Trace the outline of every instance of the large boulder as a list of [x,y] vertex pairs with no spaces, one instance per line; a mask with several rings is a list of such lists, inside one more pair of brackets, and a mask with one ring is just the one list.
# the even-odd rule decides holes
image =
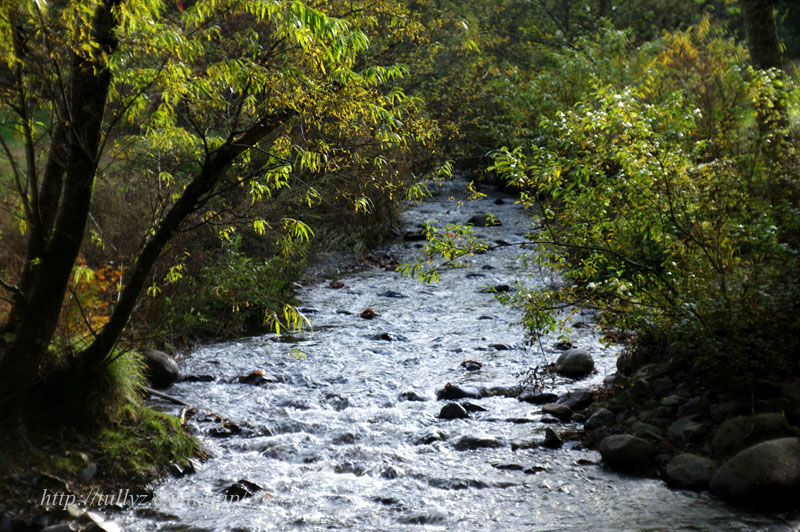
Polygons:
[[565,405],[571,408],[573,411],[580,410],[589,406],[593,400],[593,391],[590,389],[576,389],[566,393],[556,401],[559,404]]
[[712,450],[715,456],[723,457],[732,455],[737,452],[750,446],[764,441],[797,435],[789,425],[785,417],[778,413],[767,413],[754,416],[738,416],[724,421],[717,429],[711,442]]
[[620,434],[607,437],[600,441],[599,450],[603,459],[612,466],[622,469],[627,469],[636,468],[644,465],[649,462],[656,452],[654,446],[649,442],[641,438],[627,434]]
[[741,451],[723,465],[711,479],[711,491],[721,496],[750,504],[758,505],[795,507],[800,499],[800,438],[783,438],[763,442]]
[[145,352],[142,357],[145,364],[145,375],[154,388],[166,388],[172,384],[179,376],[179,369],[177,364],[171,356],[162,351],[153,349]]
[[568,406],[561,404],[551,403],[547,403],[542,408],[542,412],[549,415],[553,416],[559,420],[559,421],[566,422],[570,420],[572,416],[573,412]]
[[600,429],[608,426],[614,423],[616,415],[608,409],[604,408],[599,408],[589,417],[584,426],[584,430],[589,431]]
[[569,349],[560,355],[555,364],[555,371],[561,375],[572,378],[581,378],[590,374],[594,368],[594,362],[592,357],[586,350],[580,349]]
[[664,471],[665,478],[669,484],[678,487],[692,489],[706,489],[708,486],[716,470],[716,465],[712,459],[688,453],[684,453],[676,456],[668,462]]

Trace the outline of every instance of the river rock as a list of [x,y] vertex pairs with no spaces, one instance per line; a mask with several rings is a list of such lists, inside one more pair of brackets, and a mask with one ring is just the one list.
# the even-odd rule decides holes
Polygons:
[[567,406],[562,404],[552,403],[547,403],[542,408],[542,412],[553,416],[559,420],[559,421],[566,422],[570,420],[573,414],[571,409]]
[[692,489],[706,489],[708,486],[716,470],[716,465],[712,459],[688,453],[684,453],[676,456],[669,461],[664,471],[664,475],[667,482],[671,485],[678,487]]
[[414,440],[414,445],[429,445],[437,441],[443,441],[447,439],[447,434],[440,430],[436,429],[430,429],[418,435]]
[[427,398],[413,391],[406,391],[399,394],[398,398],[402,401],[420,402],[427,401]]
[[481,369],[483,365],[482,363],[472,360],[465,360],[459,365],[467,371],[476,371]]
[[641,438],[657,442],[666,439],[666,435],[664,433],[659,427],[645,422],[638,421],[630,427],[629,432],[634,435]]
[[564,443],[564,441],[559,434],[552,429],[548,427],[545,431],[545,437],[542,445],[547,448],[554,449],[560,448]]
[[611,465],[621,469],[634,468],[644,465],[655,455],[655,449],[651,443],[641,438],[627,434],[619,434],[606,437],[599,443],[599,450],[603,459]]
[[715,456],[729,456],[740,450],[760,442],[784,437],[795,436],[795,432],[788,424],[787,420],[782,414],[774,413],[767,413],[754,416],[739,416],[724,421],[717,429],[711,442],[712,451]]
[[370,336],[370,339],[380,341],[386,341],[390,342],[401,341],[407,341],[407,338],[401,335],[387,332],[383,332]]
[[378,294],[378,296],[388,298],[404,298],[408,297],[399,292],[392,290],[388,290]]
[[255,370],[249,374],[236,377],[233,382],[237,382],[243,384],[258,386],[274,381],[265,377],[263,373],[259,371]]
[[590,374],[594,368],[594,362],[592,357],[586,350],[573,348],[566,351],[560,355],[555,364],[555,369],[558,374],[572,378],[581,378]]
[[585,423],[584,428],[587,431],[595,430],[609,426],[615,421],[615,414],[611,411],[605,408],[600,408],[593,413]]
[[684,441],[696,441],[709,431],[709,426],[696,420],[697,416],[695,415],[688,416],[678,419],[671,424],[668,429],[669,433]]
[[711,491],[724,497],[752,504],[775,506],[797,507],[797,502],[800,498],[800,438],[783,438],[763,442],[741,451],[723,465],[711,479]]
[[234,502],[242,499],[251,497],[257,492],[262,491],[262,487],[252,482],[242,479],[240,480],[222,490],[225,495],[227,500]]
[[503,443],[498,439],[490,437],[463,436],[454,443],[454,448],[459,451],[473,450],[481,448],[498,448],[503,446]]
[[557,403],[565,405],[571,408],[573,411],[580,410],[589,406],[593,400],[593,393],[591,389],[577,389],[567,393],[556,401]]
[[142,357],[145,364],[145,375],[148,379],[153,387],[158,388],[166,388],[172,384],[179,376],[179,369],[177,364],[171,356],[162,351],[153,349],[145,352]]
[[454,385],[447,383],[443,389],[437,390],[436,394],[437,400],[452,400],[465,398],[474,399],[479,399],[486,396],[486,390],[481,387],[464,386],[464,387]]
[[448,403],[442,407],[438,416],[439,419],[453,419],[468,418],[469,414],[464,407],[457,403]]
[[489,213],[479,213],[472,216],[467,220],[466,224],[471,225],[478,227],[501,226],[502,222],[498,219],[496,217],[492,217]]
[[558,400],[558,395],[551,393],[543,393],[532,387],[528,387],[523,389],[518,396],[518,400],[534,404],[545,404],[552,403]]
[[460,404],[466,411],[470,413],[479,412],[485,412],[488,410],[487,409],[483,407],[473,403],[468,402],[464,402]]

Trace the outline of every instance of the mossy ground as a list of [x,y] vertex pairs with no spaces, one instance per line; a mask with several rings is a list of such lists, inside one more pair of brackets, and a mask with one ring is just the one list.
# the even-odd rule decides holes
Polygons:
[[[177,419],[145,406],[130,405],[123,409],[119,418],[87,431],[85,427],[68,426],[46,416],[29,417],[24,426],[5,426],[0,432],[0,477],[4,480],[0,485],[0,516],[5,514],[22,526],[38,525],[45,514],[57,520],[66,516],[64,499],[50,499],[50,505],[43,504],[45,495],[72,494],[78,502],[94,493],[117,493],[120,489],[143,492],[149,483],[165,475],[172,464],[184,464],[192,457],[203,458],[203,452]],[[91,463],[97,466],[97,473],[87,481],[80,473]]]

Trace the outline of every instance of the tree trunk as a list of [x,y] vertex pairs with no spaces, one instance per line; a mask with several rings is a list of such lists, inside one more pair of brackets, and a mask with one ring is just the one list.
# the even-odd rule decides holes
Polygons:
[[741,0],[741,7],[751,59],[754,66],[759,69],[782,68],[782,61],[774,12],[774,0]]
[[[0,363],[0,418],[20,414],[28,392],[37,379],[39,366],[47,350],[58,323],[62,304],[73,266],[80,249],[88,217],[95,177],[104,111],[111,79],[110,72],[103,66],[101,53],[95,52],[95,56],[83,56],[73,53],[67,110],[69,119],[65,136],[67,140],[67,161],[62,188],[58,182],[60,173],[56,168],[51,192],[61,189],[60,206],[53,220],[53,228],[31,275],[29,290],[11,312],[16,321],[8,331],[14,336]],[[113,36],[116,21],[112,10],[121,0],[107,0],[96,8],[90,30],[94,41],[99,43],[105,53],[113,51],[117,43]],[[49,206],[59,205],[52,197],[48,197]]]
[[269,116],[237,138],[219,148],[207,157],[198,175],[194,178],[158,225],[155,233],[138,255],[131,272],[109,319],[88,348],[81,353],[80,357],[88,367],[102,367],[121,335],[134,309],[137,300],[144,288],[152,268],[166,245],[186,218],[197,210],[206,195],[213,191],[216,185],[238,156],[269,135],[279,131],[284,121],[291,117],[295,112],[287,111]]

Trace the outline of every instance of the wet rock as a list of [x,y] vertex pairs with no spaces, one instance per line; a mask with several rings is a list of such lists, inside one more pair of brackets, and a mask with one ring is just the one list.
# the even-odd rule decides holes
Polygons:
[[241,384],[253,385],[254,386],[259,386],[267,383],[274,382],[274,380],[265,376],[261,371],[255,370],[250,373],[251,374],[236,377],[232,382],[237,382]]
[[485,412],[488,410],[487,409],[478,405],[472,403],[466,402],[462,403],[461,404],[466,411],[471,413],[476,412]]
[[547,467],[540,465],[536,465],[531,467],[524,470],[524,474],[531,475],[538,474],[536,473],[547,471],[548,469]]
[[789,398],[783,397],[773,397],[775,398],[757,400],[755,403],[755,411],[758,413],[782,413],[790,411],[794,408],[794,404]]
[[669,461],[664,471],[664,476],[666,480],[670,485],[682,488],[695,489],[706,489],[708,486],[716,470],[716,465],[712,459],[688,453],[684,453],[676,456]]
[[343,282],[339,280],[333,280],[328,284],[328,288],[335,289],[340,289],[345,287],[343,286],[345,286]]
[[480,227],[501,226],[502,222],[498,219],[488,213],[479,213],[472,216],[467,220],[466,225],[472,225],[476,227]]
[[473,488],[478,489],[487,488],[489,485],[481,480],[475,479],[447,478],[431,478],[428,482],[431,487],[442,489],[457,490],[461,490]]
[[502,205],[506,203],[502,198],[498,198],[494,200],[494,204],[497,205]]
[[263,490],[263,488],[254,483],[241,478],[240,480],[222,490],[222,493],[226,496],[226,500],[233,502],[246,498],[252,497],[256,493]]
[[169,355],[162,351],[153,349],[145,352],[142,356],[143,361],[145,365],[145,375],[154,388],[166,388],[179,378],[179,369],[174,359]]
[[486,275],[481,273],[473,272],[469,272],[471,273],[467,273],[465,277],[469,279],[472,278],[482,278],[486,277]]
[[473,450],[481,448],[498,448],[503,446],[503,443],[498,439],[490,437],[484,437],[464,436],[455,442],[454,448],[459,451]]
[[573,413],[571,409],[567,406],[562,404],[552,403],[547,403],[542,408],[542,412],[550,415],[556,418],[560,421],[565,422],[569,421],[571,418]]
[[713,421],[720,422],[738,413],[743,413],[745,408],[744,403],[736,400],[731,400],[722,402],[714,403],[709,406],[709,415]]
[[427,401],[427,398],[413,391],[407,391],[399,394],[398,398],[403,401],[407,401],[418,402]]
[[73,532],[79,528],[69,523],[61,523],[42,528],[39,532]]
[[566,351],[570,349],[574,348],[574,346],[572,342],[566,341],[561,341],[554,344],[553,343],[553,348],[554,348],[560,351]]
[[600,442],[599,449],[601,455],[606,462],[615,467],[623,469],[634,468],[645,465],[655,454],[655,449],[651,443],[641,438],[627,434],[619,434],[606,437]]
[[329,393],[323,397],[323,403],[328,405],[332,407],[337,411],[341,411],[352,406],[348,398],[337,394]]
[[760,442],[786,437],[796,436],[795,431],[791,428],[783,415],[775,413],[770,413],[753,416],[739,416],[724,421],[717,429],[711,442],[713,454],[718,457],[729,456],[740,450]]
[[605,408],[600,408],[593,413],[585,423],[584,428],[587,431],[592,431],[606,427],[615,422],[615,414],[611,411]]
[[403,240],[411,242],[416,241],[421,241],[426,240],[426,235],[425,231],[408,231],[403,234]]
[[472,360],[466,360],[461,362],[460,366],[468,371],[476,371],[481,369],[483,365],[482,363]]
[[741,451],[723,465],[713,477],[710,484],[712,492],[724,497],[753,504],[791,508],[796,508],[800,495],[800,438],[783,438],[763,442]]
[[391,480],[399,478],[400,474],[398,470],[393,467],[388,466],[380,474],[381,478],[387,479]]
[[524,466],[517,464],[490,464],[495,468],[499,470],[516,471],[520,471],[524,470]]
[[487,395],[485,388],[468,386],[457,386],[447,383],[443,389],[437,390],[436,394],[437,400],[452,400],[465,398],[474,399],[479,399]]
[[518,400],[534,404],[542,404],[552,403],[558,400],[558,395],[551,393],[543,393],[531,387],[523,389],[518,396]]
[[589,406],[593,401],[593,392],[589,389],[577,389],[567,393],[556,401],[557,403],[565,405],[569,407],[574,411],[583,409]]
[[436,429],[431,429],[416,437],[414,441],[414,445],[429,445],[437,441],[443,441],[447,439],[447,435],[443,431]]
[[494,344],[489,344],[489,348],[499,351],[511,350],[513,348],[512,347],[506,344],[498,343],[492,343]]
[[221,426],[210,429],[208,433],[210,437],[219,438],[226,438],[235,435],[240,434],[242,431],[241,427],[237,424],[230,421],[225,421]]
[[186,382],[190,383],[205,382],[212,382],[216,379],[211,375],[187,375],[185,376],[180,376],[176,382]]
[[455,419],[468,418],[469,414],[464,407],[457,403],[448,403],[441,408],[440,412],[437,417],[440,419]]
[[488,396],[499,396],[513,398],[517,398],[520,393],[520,388],[516,386],[497,386],[488,388]]
[[370,339],[380,341],[387,341],[391,342],[400,341],[407,341],[407,338],[401,335],[387,332],[383,332],[370,336]]
[[519,424],[536,423],[537,421],[536,419],[528,418],[522,418],[519,417],[515,418],[507,418],[505,421],[510,423]]
[[369,308],[364,309],[359,315],[360,318],[368,320],[374,319],[376,316],[376,314],[373,309]]
[[387,290],[383,292],[378,294],[379,297],[392,298],[404,298],[408,297],[399,292],[392,290]]
[[495,268],[494,266],[487,264],[481,267],[482,270],[494,270]]
[[678,419],[669,425],[668,431],[681,440],[686,442],[698,440],[710,430],[707,424],[699,422],[696,415],[692,415]]
[[511,450],[516,451],[522,449],[522,450],[537,449],[539,446],[539,442],[534,440],[529,440],[527,441],[519,441],[511,443]]
[[183,463],[173,462],[169,465],[169,470],[172,475],[177,478],[181,478],[188,475],[193,474],[197,471],[195,462],[192,460],[187,460]]
[[632,425],[629,430],[630,433],[641,438],[656,442],[663,441],[666,437],[665,433],[658,427],[648,423],[638,421]]
[[356,476],[363,476],[367,472],[367,468],[363,464],[355,463],[348,461],[336,465],[334,468],[334,472],[338,474],[345,474],[350,473]]
[[481,293],[502,293],[509,292],[511,289],[510,285],[506,284],[499,284],[484,288],[479,291]]
[[700,396],[696,396],[691,398],[678,408],[677,413],[677,417],[686,417],[697,414],[704,414],[708,413],[710,405],[709,401],[704,397]]
[[547,428],[545,431],[545,437],[542,446],[552,449],[556,449],[563,446],[564,442],[560,435],[551,428]]
[[590,374],[594,369],[594,362],[592,357],[586,350],[580,349],[569,349],[560,355],[555,364],[555,370],[560,375],[572,378],[581,378]]
[[557,424],[561,422],[558,418],[548,415],[544,415],[540,420],[541,423],[548,424]]

